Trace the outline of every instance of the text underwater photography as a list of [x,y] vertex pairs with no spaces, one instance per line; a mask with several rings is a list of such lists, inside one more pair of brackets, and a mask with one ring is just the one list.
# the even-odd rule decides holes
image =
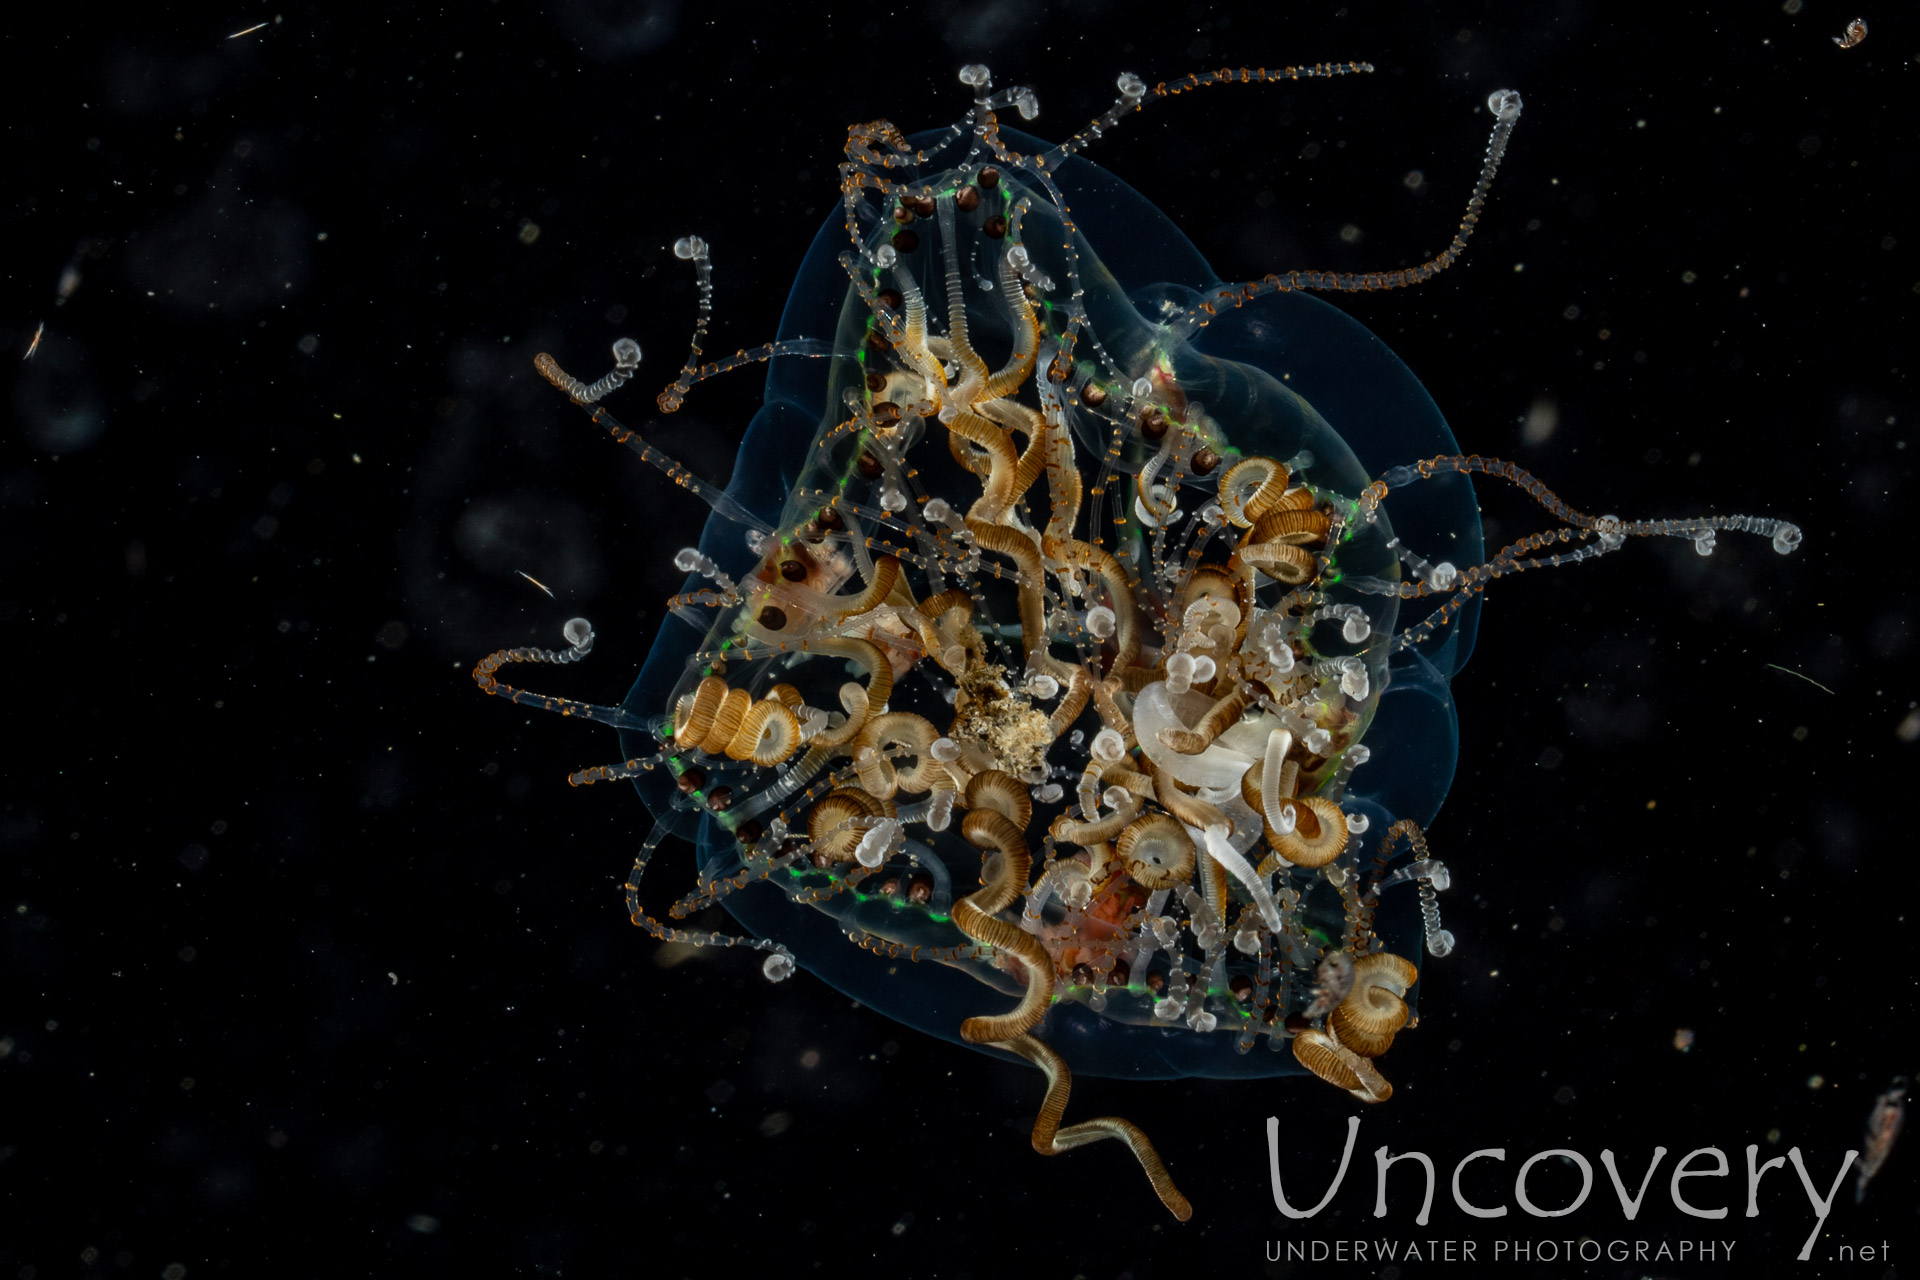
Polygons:
[[1899,1140],[1913,1055],[1911,799],[1920,732],[1912,545],[1920,17],[1865,5],[1015,3],[715,8],[663,0],[55,13],[62,35],[11,31],[0,626],[17,661],[0,809],[0,1276],[867,1274],[921,1277],[1257,1275],[1900,1276],[1913,1266],[1916,1176]]

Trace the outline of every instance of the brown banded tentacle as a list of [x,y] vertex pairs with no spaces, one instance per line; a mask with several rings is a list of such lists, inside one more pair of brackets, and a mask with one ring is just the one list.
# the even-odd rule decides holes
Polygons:
[[870,718],[866,732],[867,740],[885,754],[914,756],[918,762],[909,769],[896,769],[896,781],[900,790],[911,793],[921,793],[931,790],[937,780],[947,777],[944,768],[930,756],[931,745],[941,735],[935,726],[923,716],[909,712],[890,712]]
[[1170,889],[1193,878],[1196,852],[1193,842],[1181,822],[1165,813],[1153,812],[1139,817],[1127,824],[1115,842],[1115,852],[1134,881],[1150,890]]
[[881,799],[890,801],[899,791],[897,775],[890,761],[871,741],[870,735],[864,733],[853,745],[856,773],[863,789]]
[[1001,296],[1006,300],[1013,337],[1012,349],[1006,363],[989,377],[979,399],[989,401],[1010,396],[1022,386],[1033,371],[1037,357],[1040,337],[1040,325],[1031,303],[1027,298],[1018,275],[1003,252],[999,271]]
[[1013,482],[1012,500],[1017,502],[1024,497],[1047,467],[1045,425],[1037,412],[1015,401],[999,401],[978,405],[978,411],[1011,429],[1025,433],[1029,439],[1021,451]]
[[700,681],[691,695],[674,708],[674,741],[690,747],[697,745],[712,727],[715,716],[729,690],[725,680],[716,676],[708,676]]
[[1286,490],[1290,474],[1283,464],[1264,456],[1252,456],[1244,459],[1228,470],[1219,483],[1219,499],[1223,513],[1229,522],[1239,528],[1248,528],[1261,516],[1273,509]]
[[752,702],[725,751],[729,758],[751,762],[762,767],[776,766],[792,756],[800,745],[800,728],[798,719],[792,709],[776,698]]
[[835,620],[835,626],[869,612],[883,604],[892,593],[900,579],[900,562],[892,556],[881,556],[873,561],[873,577],[860,593],[847,597],[832,597],[833,602],[840,607]]
[[858,661],[869,673],[869,683],[865,692],[865,700],[856,713],[849,715],[848,721],[837,729],[822,730],[813,740],[813,745],[824,747],[844,747],[858,737],[870,716],[883,710],[892,691],[893,673],[891,664],[879,647],[870,641],[854,637],[830,637],[810,641],[812,650]]
[[865,819],[886,816],[886,807],[881,799],[856,786],[834,790],[820,800],[809,813],[807,821],[808,837],[820,857],[831,862],[850,862],[865,832],[852,824]]
[[1083,496],[1084,482],[1075,460],[1073,443],[1065,423],[1060,419],[1057,406],[1049,405],[1045,431],[1047,446],[1045,470],[1048,480],[1050,515],[1045,530],[1045,539],[1060,541],[1071,538]]
[[985,477],[990,474],[993,463],[992,454],[972,444],[964,437],[950,430],[947,437],[950,455],[956,463],[976,476]]
[[1315,561],[1313,555],[1302,547],[1278,542],[1249,545],[1238,549],[1229,560],[1230,567],[1258,570],[1276,581],[1291,586],[1296,586],[1308,581],[1313,575]]
[[1141,770],[1154,781],[1155,800],[1183,824],[1203,832],[1211,825],[1225,825],[1231,830],[1235,825],[1229,817],[1215,805],[1180,790],[1175,781],[1143,754],[1140,759]]
[[699,749],[710,754],[721,754],[725,752],[744,723],[745,717],[754,700],[747,689],[729,688],[726,692],[714,714],[713,722],[696,744]]
[[1333,861],[1346,848],[1349,827],[1337,803],[1321,796],[1312,795],[1292,798],[1291,802],[1295,807],[1297,825],[1292,832],[1277,832],[1269,828],[1266,833],[1268,844],[1294,865],[1307,868],[1322,867]]
[[948,313],[948,339],[955,363],[960,367],[962,388],[982,386],[990,375],[985,361],[974,348],[969,338],[966,299],[961,279],[954,201],[951,193],[939,197],[937,213],[941,234],[941,245]]
[[[984,642],[971,620],[974,603],[970,594],[962,588],[952,588],[930,597],[921,603],[918,610],[921,619],[920,632],[924,648],[943,667],[957,676],[970,663],[979,659],[984,650]],[[958,665],[951,663],[946,652],[946,640],[940,630],[943,619],[950,613],[962,614],[958,624],[957,646],[964,652]]]
[[1311,546],[1323,543],[1331,528],[1331,521],[1327,514],[1310,506],[1271,509],[1256,519],[1245,540],[1246,544],[1264,544],[1276,542],[1290,545]]
[[1088,820],[1075,819],[1070,811],[1063,811],[1053,822],[1051,831],[1057,841],[1089,848],[1116,839],[1140,813],[1142,805],[1138,797],[1129,792],[1124,801],[1111,814]]
[[1154,780],[1150,775],[1131,768],[1131,759],[1124,757],[1121,761],[1102,769],[1101,780],[1109,786],[1118,786],[1145,800],[1154,800],[1158,797]]
[[1065,671],[1065,665],[1049,655],[1045,617],[1044,572],[1040,550],[1028,535],[1010,527],[990,524],[970,517],[965,522],[980,548],[1006,557],[1016,563],[1020,574],[1017,590],[1017,602],[1028,669],[1037,672]]
[[1024,832],[1031,822],[1033,809],[1032,800],[1024,784],[1017,778],[1001,770],[989,768],[975,773],[964,786],[964,797],[968,808],[976,810],[992,810],[1006,817],[1016,831]]
[[946,425],[953,435],[987,450],[991,459],[982,494],[969,514],[987,522],[996,521],[1012,504],[1015,477],[1019,469],[1019,459],[1010,434],[1004,427],[962,406],[956,410]]
[[968,1018],[961,1025],[961,1036],[970,1043],[993,1043],[1011,1039],[1033,1028],[1044,1016],[1054,988],[1053,964],[1039,940],[1018,926],[996,917],[1026,890],[1032,860],[1022,832],[997,809],[983,808],[970,811],[962,823],[962,834],[972,844],[1000,855],[992,880],[981,889],[956,902],[951,919],[967,937],[1018,957],[1025,969],[1027,988],[1019,1004],[1009,1013]]
[[1252,701],[1245,689],[1237,688],[1217,700],[1194,730],[1172,729],[1162,730],[1163,741],[1176,752],[1186,755],[1196,755],[1206,750],[1220,734],[1237,723]]
[[1084,664],[1076,664],[1071,668],[1066,691],[1049,720],[1049,731],[1056,740],[1069,729],[1078,719],[1086,707],[1093,682]]
[[1091,696],[1104,726],[1121,735],[1127,751],[1132,752],[1137,746],[1137,740],[1131,718],[1120,710],[1113,696],[1124,687],[1119,679],[1094,680],[1091,686]]
[[1021,1035],[999,1045],[1027,1059],[1043,1072],[1048,1086],[1031,1136],[1035,1151],[1050,1156],[1104,1139],[1122,1140],[1138,1161],[1162,1203],[1181,1222],[1190,1220],[1193,1206],[1177,1188],[1150,1140],[1138,1126],[1117,1117],[1098,1117],[1064,1127],[1060,1126],[1071,1091],[1071,1072],[1062,1058],[1043,1042],[1031,1035]]
[[1056,540],[1043,538],[1042,551],[1047,558],[1096,574],[1110,595],[1116,623],[1116,640],[1119,651],[1109,671],[1120,672],[1133,665],[1138,656],[1141,644],[1133,590],[1124,569],[1110,551],[1077,539]]

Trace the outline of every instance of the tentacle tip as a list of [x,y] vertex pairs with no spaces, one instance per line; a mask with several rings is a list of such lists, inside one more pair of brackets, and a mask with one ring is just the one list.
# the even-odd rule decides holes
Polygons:
[[551,385],[563,391],[569,391],[572,379],[564,372],[551,354],[543,351],[536,354],[534,361],[535,368]]

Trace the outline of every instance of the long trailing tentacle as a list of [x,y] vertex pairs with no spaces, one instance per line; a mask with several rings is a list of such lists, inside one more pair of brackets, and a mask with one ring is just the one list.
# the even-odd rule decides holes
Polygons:
[[1272,274],[1242,284],[1222,286],[1181,318],[1188,328],[1203,327],[1217,315],[1266,294],[1302,290],[1329,292],[1368,292],[1412,286],[1431,279],[1460,259],[1475,229],[1522,107],[1521,95],[1515,91],[1503,89],[1488,95],[1487,106],[1495,121],[1480,170],[1461,221],[1449,245],[1437,255],[1411,268],[1356,273],[1298,270]]
[[1139,1127],[1119,1117],[1097,1117],[1062,1128],[1060,1124],[1071,1092],[1071,1072],[1062,1058],[1048,1045],[1029,1034],[995,1045],[1026,1058],[1043,1072],[1048,1086],[1032,1133],[1032,1145],[1038,1153],[1051,1156],[1104,1139],[1122,1140],[1134,1154],[1163,1205],[1182,1223],[1191,1219],[1192,1205],[1173,1182],[1151,1141]]
[[1071,138],[1036,160],[1053,169],[1068,157],[1077,153],[1118,125],[1126,116],[1143,108],[1150,99],[1162,99],[1218,84],[1276,83],[1370,73],[1375,69],[1370,62],[1337,62],[1277,68],[1233,68],[1197,73],[1149,87],[1139,76],[1125,72],[1115,81],[1121,95],[1108,110]]
[[[773,526],[721,488],[699,478],[679,462],[647,442],[638,431],[628,427],[603,406],[596,403],[596,392],[614,376],[610,375],[589,386],[567,374],[549,353],[538,353],[535,364],[541,375],[585,409],[594,423],[606,430],[614,441],[629,448],[679,486],[703,500],[714,512],[766,535],[773,531]],[[639,347],[626,338],[615,344],[616,359],[620,361],[622,346],[631,347],[633,360],[637,364]],[[770,345],[758,359],[781,354]]]
[[656,823],[642,844],[626,880],[622,885],[631,923],[660,941],[698,947],[732,948],[737,947],[769,953],[762,972],[769,980],[779,982],[790,976],[795,969],[792,954],[785,945],[771,939],[744,937],[705,930],[684,929],[664,924],[645,911],[639,899],[639,887],[651,856],[670,831],[667,823],[663,820]]
[[[1582,562],[1619,549],[1627,537],[1674,537],[1691,541],[1701,555],[1712,554],[1719,531],[1746,533],[1766,538],[1778,554],[1789,555],[1800,545],[1804,534],[1796,524],[1776,518],[1736,515],[1650,520],[1625,520],[1612,515],[1592,516],[1569,506],[1539,479],[1513,462],[1477,455],[1442,455],[1390,469],[1363,492],[1354,510],[1358,519],[1371,522],[1391,491],[1449,474],[1482,474],[1509,481],[1567,527],[1529,535],[1505,546],[1487,562],[1461,570],[1450,564],[1430,565],[1403,549],[1400,554],[1415,571],[1414,581],[1350,578],[1349,586],[1367,593],[1396,595],[1404,599],[1441,595],[1449,597],[1434,612],[1393,638],[1395,651],[1417,644],[1451,621],[1472,597],[1484,591],[1493,580],[1512,574]],[[1574,551],[1535,555],[1547,547],[1578,539],[1587,543]]]
[[584,658],[592,649],[595,634],[585,618],[574,618],[565,625],[564,632],[569,648],[553,650],[532,647],[517,647],[500,650],[481,658],[471,674],[481,690],[491,696],[501,696],[516,704],[536,707],[563,715],[597,721],[618,729],[652,732],[653,721],[617,707],[608,707],[521,690],[496,679],[495,672],[505,665],[517,663],[571,664]]

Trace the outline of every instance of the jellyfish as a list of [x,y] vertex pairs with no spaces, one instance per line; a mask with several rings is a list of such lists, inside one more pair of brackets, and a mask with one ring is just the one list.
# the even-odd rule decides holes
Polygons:
[[[637,343],[618,341],[612,371],[588,384],[542,353],[537,368],[609,435],[712,509],[642,671],[618,706],[537,694],[506,683],[508,665],[577,663],[592,652],[592,626],[569,620],[563,647],[491,653],[473,671],[484,692],[618,729],[623,758],[571,774],[576,785],[631,781],[654,818],[623,886],[632,924],[666,942],[755,949],[775,983],[804,968],[900,1022],[1040,1069],[1046,1089],[1032,1143],[1044,1155],[1108,1138],[1128,1146],[1169,1212],[1192,1213],[1148,1135],[1117,1116],[1064,1122],[1074,1072],[1137,1079],[1311,1074],[1371,1104],[1392,1096],[1380,1059],[1415,1022],[1421,965],[1455,950],[1438,903],[1452,876],[1425,839],[1454,770],[1458,724],[1448,682],[1470,655],[1481,596],[1496,580],[1609,556],[1639,537],[1680,537],[1707,555],[1721,532],[1755,533],[1790,553],[1801,532],[1783,521],[1742,515],[1642,521],[1578,511],[1517,465],[1462,451],[1425,390],[1378,338],[1314,295],[1415,286],[1458,261],[1479,221],[1523,104],[1507,89],[1486,99],[1493,130],[1456,235],[1443,253],[1414,267],[1358,273],[1292,270],[1225,284],[1164,214],[1080,153],[1138,112],[1187,92],[1368,73],[1365,62],[1208,72],[1152,86],[1127,73],[1111,108],[1059,145],[1040,142],[1002,120],[1039,111],[1031,88],[995,90],[987,67],[962,68],[973,107],[949,129],[907,137],[886,120],[851,126],[840,171],[842,200],[801,265],[775,341],[711,360],[713,250],[696,234],[673,246],[694,273],[699,301],[688,357],[655,402],[665,418],[709,377],[765,362],[767,390],[724,488],[695,475],[662,448],[658,422],[630,428],[606,407],[642,364]],[[1548,527],[1487,553],[1476,512],[1473,476],[1514,484],[1549,515]],[[659,916],[639,894],[651,857],[676,835],[695,846],[693,888]],[[682,923],[719,903],[744,933]]]

